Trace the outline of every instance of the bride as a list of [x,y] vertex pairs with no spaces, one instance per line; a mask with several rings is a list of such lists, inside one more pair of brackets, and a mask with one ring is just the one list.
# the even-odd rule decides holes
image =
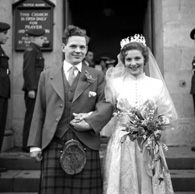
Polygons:
[[[110,139],[108,144],[104,162],[104,194],[174,194],[170,175],[162,148],[167,146],[159,141],[163,129],[170,129],[172,126],[170,122],[177,119],[177,114],[174,106],[155,59],[150,50],[146,45],[144,36],[136,35],[133,37],[121,40],[121,50],[118,56],[118,65],[114,68],[110,68],[106,74],[107,84],[105,91],[107,101],[111,102],[115,107],[115,115],[117,122],[114,126],[114,131]],[[146,65],[149,65],[150,76],[146,76],[144,69]]]

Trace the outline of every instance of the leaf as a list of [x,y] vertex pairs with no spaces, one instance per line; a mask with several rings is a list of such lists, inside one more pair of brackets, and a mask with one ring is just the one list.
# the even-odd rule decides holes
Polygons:
[[169,173],[168,167],[167,166],[164,160],[161,156],[159,156],[160,164],[162,169],[167,173]]
[[138,117],[140,120],[144,120],[144,119],[141,114],[137,109],[136,112],[135,112]]
[[127,134],[123,136],[120,141],[122,143],[124,143],[128,135],[129,134]]
[[141,150],[142,152],[143,150],[144,143],[148,140],[143,138],[139,138],[138,137],[137,142]]
[[157,119],[158,117],[158,107],[156,107],[154,113],[153,119]]

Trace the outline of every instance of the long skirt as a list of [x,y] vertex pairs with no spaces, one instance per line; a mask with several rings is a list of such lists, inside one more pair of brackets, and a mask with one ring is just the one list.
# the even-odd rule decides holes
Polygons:
[[[126,133],[123,127],[121,127],[119,123],[116,127],[116,129],[110,139],[107,148],[106,155],[104,161],[104,189],[103,193],[106,194],[174,194],[171,179],[170,173],[167,172],[163,173],[163,181],[159,181],[159,173],[160,165],[158,161],[155,169],[157,171],[153,177],[149,171],[148,154],[147,148],[142,150],[144,151],[141,151],[137,141],[131,141],[128,135],[126,139],[123,143],[121,141]],[[161,146],[160,145],[159,152],[165,165],[167,166],[164,154]]]
[[[83,144],[83,147],[87,149],[85,150],[87,161],[85,166],[82,172],[74,175],[70,175],[64,172],[60,164],[60,157],[61,151],[63,146],[53,140],[47,148],[43,152],[43,158],[41,166],[41,170],[40,189],[39,194],[102,194],[102,189],[103,185],[102,180],[100,159],[98,150],[92,150]],[[68,131],[63,138],[65,141],[73,138],[78,140],[76,136],[70,131]]]

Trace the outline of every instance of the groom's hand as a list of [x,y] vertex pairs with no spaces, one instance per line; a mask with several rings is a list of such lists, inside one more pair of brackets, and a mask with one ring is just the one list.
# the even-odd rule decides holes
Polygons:
[[93,113],[91,112],[87,113],[80,113],[76,114],[78,113],[73,113],[74,119],[76,122],[81,122],[79,121],[83,120],[88,117]]
[[90,125],[84,120],[82,120],[78,122],[79,121],[74,119],[69,123],[78,131],[87,131],[91,129],[92,129]]
[[34,159],[39,162],[42,160],[42,151],[34,151],[30,153],[30,157]]

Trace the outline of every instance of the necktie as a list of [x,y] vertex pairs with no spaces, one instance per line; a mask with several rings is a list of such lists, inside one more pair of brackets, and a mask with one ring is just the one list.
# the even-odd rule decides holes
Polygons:
[[77,67],[73,65],[70,69],[69,71],[68,80],[68,81],[70,85],[71,86],[73,82],[75,77],[76,77],[74,73],[77,68],[75,68]]

